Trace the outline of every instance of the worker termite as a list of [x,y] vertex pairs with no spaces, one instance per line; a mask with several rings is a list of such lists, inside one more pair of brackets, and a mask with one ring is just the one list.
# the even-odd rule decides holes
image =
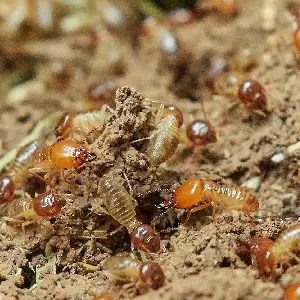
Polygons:
[[139,279],[149,287],[156,290],[163,286],[165,282],[165,276],[163,271],[160,266],[156,263],[152,262],[144,263],[133,258],[126,256],[115,256],[107,259],[104,264],[103,269],[114,277],[118,280],[123,281],[129,281],[133,279]]
[[28,169],[34,155],[40,148],[42,143],[39,141],[34,141],[29,143],[23,147],[17,152],[16,156],[12,162],[7,166],[5,174],[0,178],[0,204],[3,203],[8,202],[13,200],[15,189],[19,184],[23,184],[25,175],[29,174]]
[[124,187],[119,183],[111,179],[105,178],[100,181],[99,186],[99,191],[105,201],[105,207],[108,214],[126,228],[131,236],[131,242],[134,247],[141,250],[145,252],[158,252],[160,248],[160,239],[158,234],[154,230],[151,226],[142,223],[136,218],[135,207],[136,200],[130,196]]
[[183,116],[181,111],[177,107],[170,105],[172,106],[165,106],[160,109],[157,114],[157,119],[159,120],[157,125],[157,129],[152,137],[150,137],[150,142],[147,148],[146,152],[152,165],[159,165],[164,162],[172,156],[176,150],[179,143],[179,129],[183,122]]
[[292,283],[287,285],[285,289],[285,299],[283,300],[300,300],[300,283],[298,282],[296,283]]
[[238,91],[238,95],[241,102],[246,105],[247,108],[252,111],[260,115],[265,116],[265,113],[268,112],[267,105],[267,100],[266,93],[262,85],[258,82],[254,80],[248,79],[241,83],[241,84]]
[[54,169],[59,169],[77,167],[81,165],[82,163],[90,161],[95,158],[92,154],[88,152],[85,146],[75,141],[71,140],[62,140],[57,142],[53,145],[49,147],[42,149],[36,153],[33,157],[32,162],[30,169],[31,172],[48,172]]
[[19,198],[15,199],[15,200],[1,205],[0,210],[0,214],[3,220],[9,222],[9,224],[14,226],[21,225],[24,232],[26,226],[33,223],[40,217],[46,218],[47,217],[53,217],[57,215],[61,211],[61,207],[58,201],[58,196],[52,192],[47,193],[43,193],[32,199],[26,196]]
[[217,140],[215,131],[211,124],[207,121],[201,120],[196,120],[189,124],[186,130],[186,135],[189,140],[195,145],[200,146],[204,146],[210,143],[215,143]]
[[217,94],[228,97],[234,99],[238,98],[238,93],[240,85],[245,78],[243,74],[240,72],[227,72],[217,77],[214,83],[214,90],[215,90]]
[[300,260],[294,252],[298,252],[300,243],[300,223],[297,223],[290,226],[280,234],[278,238],[274,241],[267,239],[259,237],[253,237],[246,241],[240,241],[245,250],[252,254],[256,258],[256,262],[260,272],[263,274],[270,275],[274,274],[276,265],[281,264],[288,263],[290,259],[295,259],[298,263]]
[[101,110],[93,111],[85,113],[81,113],[77,114],[73,113],[64,113],[57,123],[55,130],[55,134],[58,139],[73,138],[79,141],[85,139],[92,132],[98,129],[101,130],[105,124],[109,115],[107,111],[108,110],[112,111],[107,105],[103,105]]
[[211,205],[213,209],[213,218],[215,215],[215,208],[217,204],[227,210],[242,211],[250,218],[252,224],[253,221],[250,213],[258,210],[259,206],[258,200],[247,190],[241,187],[235,186],[234,185],[230,186],[214,182],[210,180],[207,180],[196,178],[189,179],[177,188],[174,193],[173,199],[170,205],[176,208],[185,208],[189,209],[188,219],[190,214],[203,209]]

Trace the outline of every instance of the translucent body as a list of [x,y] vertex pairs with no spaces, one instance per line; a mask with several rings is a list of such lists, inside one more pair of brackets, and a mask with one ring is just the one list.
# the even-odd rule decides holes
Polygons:
[[201,207],[201,204],[206,206],[211,205],[215,206],[217,204],[228,210],[242,211],[246,213],[252,212],[258,210],[259,204],[256,198],[246,189],[236,186],[229,186],[216,183],[210,180],[206,180],[195,178],[191,178],[177,188],[174,194],[174,206],[177,208],[193,208],[198,211],[197,206]]
[[249,79],[243,82],[242,82],[239,88],[238,93],[239,98],[242,103],[246,105],[249,110],[255,111],[262,112],[262,113],[267,112],[267,99],[265,91],[261,84],[254,80]]
[[131,234],[134,229],[141,224],[136,218],[135,208],[136,204],[136,200],[132,197],[131,197],[123,186],[117,182],[110,179],[102,179],[99,184],[99,189],[102,196],[105,201],[105,205],[108,212],[112,217],[122,225],[127,228],[128,232]]
[[13,219],[17,221],[21,220],[26,221],[31,220],[36,217],[36,215],[32,207],[32,201],[33,200],[28,197],[23,197],[15,199],[13,201],[3,205],[0,207],[1,217],[7,217]]
[[215,81],[214,88],[217,94],[228,97],[233,98],[237,98],[238,94],[239,87],[243,80],[244,80],[244,76],[242,73],[238,72],[227,72],[218,77]]
[[146,152],[152,165],[159,165],[164,162],[172,156],[176,150],[179,143],[179,122],[177,118],[172,113],[163,118],[158,124],[157,131],[154,136],[150,141],[149,145]]
[[209,122],[201,120],[196,120],[189,124],[186,130],[186,134],[189,140],[195,145],[204,146],[208,144],[213,143],[217,141],[216,134],[216,133],[212,126]]
[[298,282],[296,283],[288,284],[285,289],[285,299],[283,300],[300,300],[300,283]]
[[158,235],[151,226],[142,223],[136,218],[136,214],[135,209],[136,203],[135,199],[131,197],[123,186],[117,182],[110,179],[102,179],[99,184],[99,189],[102,196],[105,201],[104,203],[108,213],[117,221],[123,226],[127,228],[128,231],[131,235],[131,239],[133,246],[143,251],[148,252],[157,252],[160,247],[160,240]]
[[116,279],[126,281],[130,280],[134,278],[138,278],[139,276],[140,271],[139,270],[142,263],[139,261],[133,258],[126,256],[113,256],[108,259],[105,262],[103,266],[103,270],[107,271],[113,275]]
[[276,240],[274,245],[272,249],[272,253],[274,256],[276,261],[280,263],[286,261],[289,257],[290,253],[294,251],[296,252],[299,251],[300,247],[300,223],[297,223],[290,226],[284,231],[282,232]]
[[181,127],[183,123],[183,114],[181,110],[177,107],[174,105],[165,105],[164,108],[164,115],[165,117],[171,114],[173,114],[176,118],[178,121],[178,127]]
[[35,154],[33,158],[33,169],[39,169],[42,171],[53,168],[70,168],[80,166],[83,162],[91,160],[92,156],[88,152],[85,147],[81,144],[72,140],[62,140],[49,147],[42,150]]
[[6,173],[7,174],[12,177],[15,182],[21,181],[24,177],[24,173],[26,173],[28,168],[32,161],[34,156],[38,151],[41,147],[42,143],[39,141],[34,141],[29,143],[23,147],[18,151],[14,160],[8,165]]
[[119,280],[128,281],[132,279],[136,279],[140,278],[146,285],[153,289],[157,289],[163,286],[165,282],[165,276],[163,271],[160,266],[156,263],[151,262],[149,263],[143,263],[133,258],[125,256],[114,256],[107,259],[103,266],[103,269],[108,272],[114,277]]

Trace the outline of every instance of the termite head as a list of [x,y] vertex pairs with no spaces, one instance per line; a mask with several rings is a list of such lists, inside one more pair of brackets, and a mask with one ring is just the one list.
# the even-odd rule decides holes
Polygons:
[[180,209],[185,208],[190,208],[198,203],[203,197],[205,189],[205,181],[201,179],[197,178],[190,178],[181,185],[176,189],[173,198],[173,206]]
[[56,126],[54,130],[54,132],[57,138],[61,138],[61,139],[67,136],[70,132],[72,128],[72,122],[74,115],[71,113],[66,113],[68,112],[64,113],[58,121]]
[[189,125],[186,130],[186,134],[189,140],[195,145],[202,146],[206,146],[207,144],[214,143],[217,141],[216,133],[213,127],[208,121],[200,120],[196,120],[189,124]]
[[239,240],[239,242],[242,246],[241,249],[243,252],[247,252],[254,256],[260,273],[268,275],[273,273],[274,272],[275,264],[275,258],[273,253],[273,249],[274,243],[272,240],[255,236],[246,241]]
[[132,245],[136,248],[141,250],[145,252],[155,253],[159,251],[160,249],[160,238],[159,236],[151,226],[146,224],[143,224],[139,226],[132,232],[131,237],[131,239]]
[[53,145],[51,149],[51,159],[55,167],[60,168],[67,168],[78,167],[83,163],[95,159],[95,156],[88,152],[86,148],[81,144],[75,141],[71,140],[61,140]]
[[61,206],[58,202],[58,196],[51,192],[49,193],[43,193],[37,196],[33,201],[33,208],[35,212],[38,216],[45,217],[53,217],[57,215],[61,210]]
[[174,115],[178,122],[178,127],[181,127],[183,123],[183,114],[181,110],[177,107],[174,105],[168,105],[164,106],[164,115],[166,116],[170,114]]
[[0,178],[0,204],[1,204],[12,201],[14,196],[15,186],[13,180],[10,176],[4,176]]
[[258,210],[259,208],[259,203],[255,196],[254,196],[251,194],[247,199],[245,205],[245,211],[249,212],[253,212]]
[[80,166],[82,163],[91,161],[95,159],[96,157],[95,155],[87,151],[87,149],[82,145],[81,145],[76,149],[75,154],[75,158],[74,162],[75,166]]
[[165,282],[165,276],[163,271],[160,266],[157,263],[151,262],[143,264],[142,264],[140,268],[140,277],[143,282],[151,288],[156,290],[163,286]]

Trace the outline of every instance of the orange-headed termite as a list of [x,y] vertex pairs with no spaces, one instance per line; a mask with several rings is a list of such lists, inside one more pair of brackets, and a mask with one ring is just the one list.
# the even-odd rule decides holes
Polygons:
[[219,205],[227,210],[242,211],[252,220],[249,212],[257,211],[259,207],[259,201],[249,191],[241,187],[232,185],[233,186],[218,183],[208,180],[197,178],[191,178],[178,187],[175,191],[171,205],[177,208],[185,208],[189,209],[189,215],[192,213],[210,206],[215,210],[215,206]]
[[152,262],[148,262],[143,263],[136,259],[126,256],[114,256],[107,259],[103,265],[103,269],[117,279],[123,281],[129,281],[133,279],[139,279],[149,287],[156,290],[163,286],[165,282],[165,276],[163,271],[160,266],[156,263]]
[[84,162],[90,161],[95,158],[92,154],[88,152],[84,145],[72,140],[62,140],[57,142],[53,145],[44,149],[42,149],[35,154],[32,161],[32,165],[30,169],[33,172],[48,172],[53,169],[59,169],[76,167],[80,166]]
[[99,186],[99,191],[101,195],[105,201],[105,207],[109,215],[117,221],[123,226],[127,228],[128,231],[131,236],[131,242],[134,247],[146,252],[155,252],[159,251],[160,247],[160,237],[154,230],[151,226],[141,223],[136,217],[135,207],[136,205],[136,200],[130,196],[124,187],[118,182],[108,178],[105,178],[100,181]]

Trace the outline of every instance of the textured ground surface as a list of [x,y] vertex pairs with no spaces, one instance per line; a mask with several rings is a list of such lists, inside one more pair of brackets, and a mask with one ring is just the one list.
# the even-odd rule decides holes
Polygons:
[[[124,51],[125,73],[115,78],[119,86],[129,86],[145,97],[158,99],[167,104],[173,103],[183,110],[186,123],[196,118],[204,118],[200,103],[191,103],[185,96],[191,93],[197,95],[199,91],[193,80],[200,76],[199,62],[208,51],[221,56],[235,50],[237,46],[246,47],[255,50],[259,64],[248,76],[264,84],[271,112],[266,119],[252,115],[241,105],[237,105],[223,96],[215,95],[204,100],[206,112],[218,135],[218,141],[184,160],[179,157],[185,146],[180,146],[178,157],[168,164],[169,171],[160,170],[154,177],[149,175],[142,156],[134,149],[129,147],[125,149],[105,148],[108,141],[99,140],[90,147],[97,147],[99,160],[81,174],[72,180],[81,180],[81,185],[74,190],[72,201],[67,204],[57,223],[62,228],[83,225],[78,220],[69,218],[68,210],[85,205],[84,193],[91,192],[96,197],[96,188],[91,182],[97,179],[93,169],[96,165],[105,165],[105,172],[120,175],[125,170],[132,186],[134,195],[141,204],[154,198],[167,199],[173,188],[190,176],[199,176],[229,183],[252,185],[254,179],[259,181],[255,192],[262,208],[255,218],[258,225],[254,230],[242,215],[219,210],[216,223],[212,222],[210,209],[194,215],[187,224],[181,226],[171,235],[162,236],[165,250],[150,257],[161,265],[166,273],[167,285],[158,291],[147,291],[140,283],[119,283],[107,278],[101,269],[102,261],[109,255],[99,248],[95,249],[89,241],[74,241],[57,236],[51,238],[51,233],[39,227],[33,228],[23,236],[21,231],[5,227],[0,231],[0,296],[7,296],[2,299],[90,299],[95,295],[110,292],[120,299],[140,296],[136,299],[219,299],[276,300],[282,299],[282,285],[300,279],[297,266],[288,269],[277,282],[261,278],[255,268],[250,266],[250,258],[237,256],[237,238],[246,239],[255,234],[275,239],[279,232],[287,226],[288,221],[282,221],[276,215],[292,216],[296,220],[299,215],[299,180],[296,175],[299,164],[299,152],[288,148],[299,140],[300,94],[299,72],[292,43],[292,18],[285,6],[285,1],[264,1],[274,5],[274,28],[270,32],[263,29],[266,18],[261,0],[242,1],[240,15],[227,22],[219,15],[210,16],[177,31],[189,58],[186,74],[175,87],[171,84],[175,71],[161,55],[155,43],[150,45],[143,43],[137,53]],[[0,130],[0,154],[14,147],[16,142],[22,139],[39,119],[47,113],[80,105],[88,82],[100,75],[96,66],[101,64],[101,50],[99,55],[82,56],[82,61],[87,64],[88,75],[79,69],[68,89],[62,92],[53,91],[29,97],[22,105],[12,106],[5,105],[5,98],[1,99]],[[57,251],[59,261],[44,269],[36,288],[31,291],[28,289],[34,268],[48,265],[43,251],[45,243],[49,241]],[[77,263],[83,262],[98,266],[96,272],[88,272]],[[108,166],[102,160],[114,159],[109,154],[118,152],[120,159]],[[278,163],[271,161],[272,156],[280,153],[284,154],[284,159]],[[61,193],[66,192],[68,186],[61,184],[58,188]],[[116,249],[128,250],[128,244],[121,248],[115,240]],[[128,141],[137,138],[131,130]],[[144,120],[145,115],[138,115],[138,121]],[[166,193],[159,191],[160,186],[165,187]],[[147,124],[143,128],[147,135]],[[104,171],[99,167],[98,174]],[[94,179],[89,181],[89,174]]]

